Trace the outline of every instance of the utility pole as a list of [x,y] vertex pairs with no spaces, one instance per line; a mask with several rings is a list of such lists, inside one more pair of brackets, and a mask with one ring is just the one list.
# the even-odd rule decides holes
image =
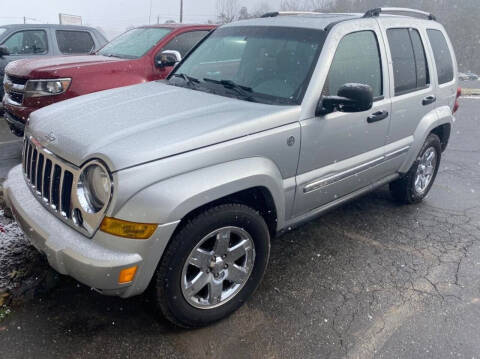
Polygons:
[[23,23],[26,24],[26,18],[24,15],[23,19]]
[[159,21],[160,17],[161,16],[157,15],[157,24],[159,24]]
[[183,21],[183,0],[180,0],[180,23],[184,22]]
[[150,0],[150,4],[149,17],[149,24],[151,24],[151,20],[152,6],[152,0]]

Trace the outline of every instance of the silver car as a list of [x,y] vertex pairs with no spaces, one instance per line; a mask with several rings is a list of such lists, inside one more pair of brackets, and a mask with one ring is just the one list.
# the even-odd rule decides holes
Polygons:
[[167,80],[94,93],[49,106],[33,113],[26,127],[22,165],[12,169],[5,184],[6,199],[16,219],[34,245],[57,271],[70,276],[104,294],[128,297],[143,293],[149,286],[160,311],[175,324],[186,327],[204,326],[230,314],[251,296],[260,283],[268,263],[271,237],[389,182],[393,197],[404,203],[416,203],[424,199],[433,184],[453,126],[457,94],[457,66],[452,47],[444,29],[432,15],[410,9],[373,9],[365,14],[269,13],[265,17],[226,25],[213,32],[186,56]]

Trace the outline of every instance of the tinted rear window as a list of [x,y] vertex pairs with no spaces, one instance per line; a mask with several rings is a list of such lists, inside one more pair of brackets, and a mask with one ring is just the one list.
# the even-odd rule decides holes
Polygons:
[[88,53],[92,51],[95,46],[94,42],[90,33],[85,31],[75,31],[57,30],[56,33],[57,41],[59,49],[63,54],[77,54]]
[[444,36],[441,31],[437,30],[429,29],[427,31],[430,42],[433,50],[437,71],[439,84],[446,83],[452,81],[454,77],[453,70],[453,65],[452,56],[449,49],[447,42]]
[[395,96],[423,88],[429,84],[429,76],[427,63],[424,49],[421,38],[417,30],[406,28],[387,29],[387,34],[393,63],[395,90]]

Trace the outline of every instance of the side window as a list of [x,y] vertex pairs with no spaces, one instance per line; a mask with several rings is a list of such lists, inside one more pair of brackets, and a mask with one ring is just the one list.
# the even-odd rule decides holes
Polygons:
[[426,56],[424,48],[419,32],[415,29],[411,29],[410,32],[415,59],[417,80],[416,88],[422,88],[430,84],[429,77],[428,65],[427,63]]
[[441,31],[437,30],[429,29],[427,31],[430,42],[432,47],[437,70],[438,76],[438,80],[439,84],[446,83],[452,81],[454,77],[453,70],[453,64],[452,57],[445,38]]
[[20,31],[13,34],[5,41],[1,44],[7,47],[11,55],[43,54],[47,53],[48,47],[46,32],[43,30],[27,30],[23,31]]
[[387,36],[390,48],[393,64],[395,91],[395,95],[398,95],[426,87],[429,83],[429,75],[425,52],[420,35],[417,30],[405,28],[387,29]]
[[163,51],[168,50],[174,50],[179,51],[182,57],[183,57],[201,40],[207,35],[209,31],[191,31],[193,32],[188,32],[180,34],[172,40],[162,49]]
[[57,30],[56,33],[57,43],[60,51],[64,54],[77,54],[88,53],[93,50],[95,46],[94,42],[90,33],[86,31],[77,31]]
[[382,75],[381,58],[378,45],[377,37],[373,31],[361,31],[346,35],[340,42],[335,53],[324,88],[322,92],[323,95],[336,95],[340,87],[347,83],[360,83],[372,86],[374,97],[382,96],[383,92],[382,85]]

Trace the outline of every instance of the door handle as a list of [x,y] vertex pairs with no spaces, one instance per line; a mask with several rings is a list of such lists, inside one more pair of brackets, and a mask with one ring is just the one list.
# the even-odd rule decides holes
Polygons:
[[383,111],[378,111],[374,113],[367,117],[367,122],[370,123],[377,122],[382,120],[388,117],[389,114],[388,111],[382,110]]
[[425,97],[422,101],[422,105],[425,106],[435,102],[436,100],[436,96],[432,95]]

